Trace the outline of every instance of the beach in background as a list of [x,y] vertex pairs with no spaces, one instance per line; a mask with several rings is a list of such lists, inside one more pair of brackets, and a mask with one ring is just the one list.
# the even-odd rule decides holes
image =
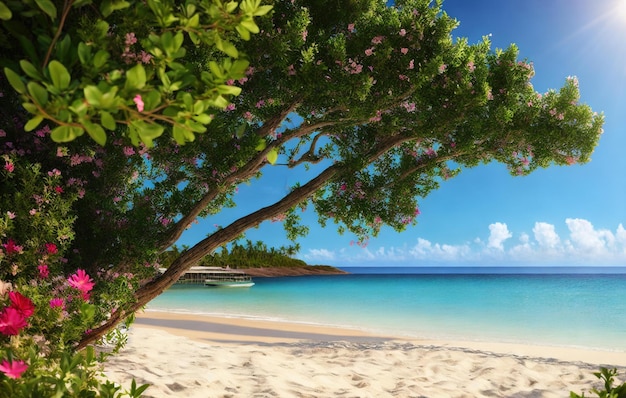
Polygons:
[[618,368],[623,376],[626,371],[626,357],[623,353],[574,348],[484,342],[413,340],[392,336],[376,335],[357,330],[276,321],[217,317],[149,311],[139,315],[130,332],[129,344],[120,354],[111,358],[106,366],[106,376],[127,387],[133,378],[140,384],[149,383],[146,397],[308,397],[312,398],[343,397],[568,397],[570,391],[581,392],[600,387],[600,382],[592,375],[602,364]]
[[437,275],[432,273],[380,274],[371,269],[348,275],[256,279],[257,285],[248,289],[211,289],[203,287],[175,286],[154,300],[131,327],[129,344],[120,355],[112,358],[106,367],[108,376],[126,386],[133,377],[140,383],[152,384],[147,396],[218,397],[568,397],[570,391],[582,392],[601,385],[593,374],[600,366],[617,367],[623,378],[626,374],[626,322],[621,315],[626,312],[626,277],[623,273],[605,274],[543,274],[531,273],[499,274],[478,272]]

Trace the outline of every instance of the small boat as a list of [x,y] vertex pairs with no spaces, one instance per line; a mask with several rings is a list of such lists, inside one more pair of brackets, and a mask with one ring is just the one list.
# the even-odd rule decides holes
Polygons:
[[252,280],[251,276],[241,271],[234,270],[227,268],[223,268],[219,269],[212,269],[210,272],[206,273],[204,282],[205,286],[214,287],[250,287],[255,284]]

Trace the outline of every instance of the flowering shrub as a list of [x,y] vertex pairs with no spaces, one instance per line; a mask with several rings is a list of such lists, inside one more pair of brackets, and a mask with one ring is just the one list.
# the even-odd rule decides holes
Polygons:
[[[5,212],[0,219],[0,397],[36,397],[79,395],[87,391],[98,396],[120,396],[120,387],[108,382],[101,382],[102,378],[99,374],[100,362],[105,356],[96,354],[92,346],[80,353],[73,353],[73,348],[83,335],[110,311],[110,306],[98,307],[91,302],[91,295],[96,285],[94,279],[83,269],[75,269],[65,278],[68,266],[64,254],[74,239],[72,205],[79,197],[79,191],[71,186],[58,169],[42,171],[39,165],[26,162],[13,155],[4,154],[4,167],[0,174],[0,207]],[[138,397],[145,388],[133,386],[127,394]]]

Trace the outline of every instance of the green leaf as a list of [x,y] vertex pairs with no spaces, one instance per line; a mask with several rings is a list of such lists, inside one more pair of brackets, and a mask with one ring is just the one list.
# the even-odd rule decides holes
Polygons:
[[102,126],[103,126],[109,130],[115,130],[117,126],[115,120],[111,114],[109,112],[105,111],[100,111],[100,118]]
[[203,114],[196,115],[192,117],[193,119],[202,124],[205,125],[209,124],[212,120],[211,116],[207,114],[203,113]]
[[220,85],[216,87],[216,89],[219,94],[226,95],[232,95],[236,96],[240,94],[242,90],[242,87],[224,85]]
[[99,69],[99,68],[103,67],[110,57],[110,55],[107,51],[103,50],[99,50],[95,55],[93,59],[93,63],[95,67]]
[[21,79],[21,77],[16,73],[12,70],[6,67],[4,68],[5,76],[6,74],[8,80],[11,85],[17,92],[21,94],[25,94],[26,92],[26,87]]
[[272,148],[268,153],[266,157],[269,163],[273,165],[275,164],[278,158],[278,152],[277,148]]
[[22,107],[27,111],[32,114],[36,114],[38,113],[38,109],[36,105],[30,102],[24,102],[26,103],[22,103]]
[[83,129],[79,127],[65,126],[58,126],[51,131],[51,137],[53,141],[58,142],[68,142],[73,140],[84,133]]
[[105,146],[107,137],[104,129],[100,125],[89,122],[90,121],[83,120],[82,123],[90,137],[100,145]]
[[143,94],[142,97],[144,104],[144,111],[150,111],[154,109],[161,104],[161,94],[156,90],[152,90],[147,93]]
[[53,20],[55,20],[57,15],[57,10],[55,6],[51,0],[35,0],[35,1],[40,9],[46,13]]
[[37,83],[32,81],[27,84],[28,91],[36,103],[41,106],[45,106],[48,102],[48,91],[44,87]]
[[51,78],[54,86],[60,90],[66,89],[69,85],[71,78],[69,73],[65,66],[56,60],[52,60],[48,66]]
[[104,17],[108,17],[112,12],[126,8],[130,6],[129,2],[121,0],[104,0],[100,5],[100,10]]
[[255,16],[262,16],[268,13],[274,7],[270,5],[263,5],[265,6],[261,6],[256,9],[253,14]]
[[267,145],[267,144],[265,140],[266,139],[260,138],[258,143],[256,147],[255,148],[256,151],[261,151],[265,149]]
[[43,80],[43,77],[39,71],[33,64],[26,60],[21,60],[20,62],[20,66],[25,73],[30,77],[39,80]]
[[137,64],[136,66],[130,69],[126,73],[126,78],[125,89],[132,90],[141,89],[145,86],[146,82],[146,75],[144,67],[140,64]]
[[252,33],[259,33],[259,28],[254,21],[255,20],[249,19],[245,19],[240,22],[240,26],[241,26],[246,29]]
[[83,91],[85,98],[90,105],[98,107],[101,103],[102,98],[102,94],[99,89],[95,86],[86,86],[83,90]]
[[209,61],[209,69],[213,75],[217,78],[221,80],[225,80],[225,76],[222,70],[222,69],[218,63],[214,61]]
[[130,137],[132,142],[137,146],[138,143],[137,137],[149,148],[153,147],[153,140],[157,138],[163,134],[164,127],[158,124],[152,123],[147,123],[142,120],[134,120],[129,123],[131,137]]
[[216,38],[215,45],[218,49],[233,58],[238,58],[238,52],[234,45],[231,43],[227,41],[223,41],[218,35]]
[[179,124],[175,124],[173,128],[173,137],[177,143],[177,144],[182,145],[183,145],[188,141],[193,141],[195,138],[192,132],[188,129]]
[[12,18],[12,14],[10,9],[3,3],[5,2],[0,1],[0,19],[3,20],[9,20]]
[[27,122],[24,127],[24,130],[28,132],[33,130],[42,122],[44,118],[40,115],[36,115]]
[[91,46],[88,45],[81,41],[78,45],[78,53],[79,59],[82,65],[86,65],[90,62],[92,57],[91,50]]
[[249,31],[241,26],[237,25],[235,28],[240,35],[242,39],[246,41],[250,40],[251,36]]

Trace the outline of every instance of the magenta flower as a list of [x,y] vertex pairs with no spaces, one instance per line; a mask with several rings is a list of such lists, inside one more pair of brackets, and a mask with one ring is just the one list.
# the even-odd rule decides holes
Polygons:
[[14,164],[8,161],[6,161],[5,164],[4,169],[10,173],[12,173],[14,170]]
[[46,243],[45,246],[46,250],[48,254],[56,254],[58,251],[56,244],[52,243]]
[[28,366],[24,361],[20,360],[14,360],[10,362],[4,359],[0,365],[0,371],[4,373],[8,377],[13,379],[17,379],[21,377],[22,373],[23,373],[27,370]]
[[64,307],[64,300],[60,298],[54,298],[49,301],[50,308],[53,308]]
[[84,293],[88,292],[93,288],[95,284],[93,281],[85,271],[81,269],[78,269],[77,272],[69,277],[68,280],[69,285],[79,290]]
[[20,312],[23,317],[27,318],[33,315],[35,307],[32,301],[28,298],[16,291],[9,291],[9,298],[11,302],[11,308],[13,308]]
[[18,245],[16,245],[15,241],[11,239],[9,239],[6,244],[3,244],[6,254],[8,255],[16,253],[18,254],[22,253],[23,249],[23,247]]
[[137,94],[133,99],[133,100],[135,103],[139,112],[143,112],[144,108],[144,103],[142,99],[141,95]]
[[47,264],[40,264],[38,267],[38,269],[40,277],[45,279],[46,278],[49,276],[49,269]]
[[20,311],[15,308],[11,307],[6,307],[0,315],[0,333],[7,335],[15,335],[19,334],[20,330],[28,325],[25,318]]

